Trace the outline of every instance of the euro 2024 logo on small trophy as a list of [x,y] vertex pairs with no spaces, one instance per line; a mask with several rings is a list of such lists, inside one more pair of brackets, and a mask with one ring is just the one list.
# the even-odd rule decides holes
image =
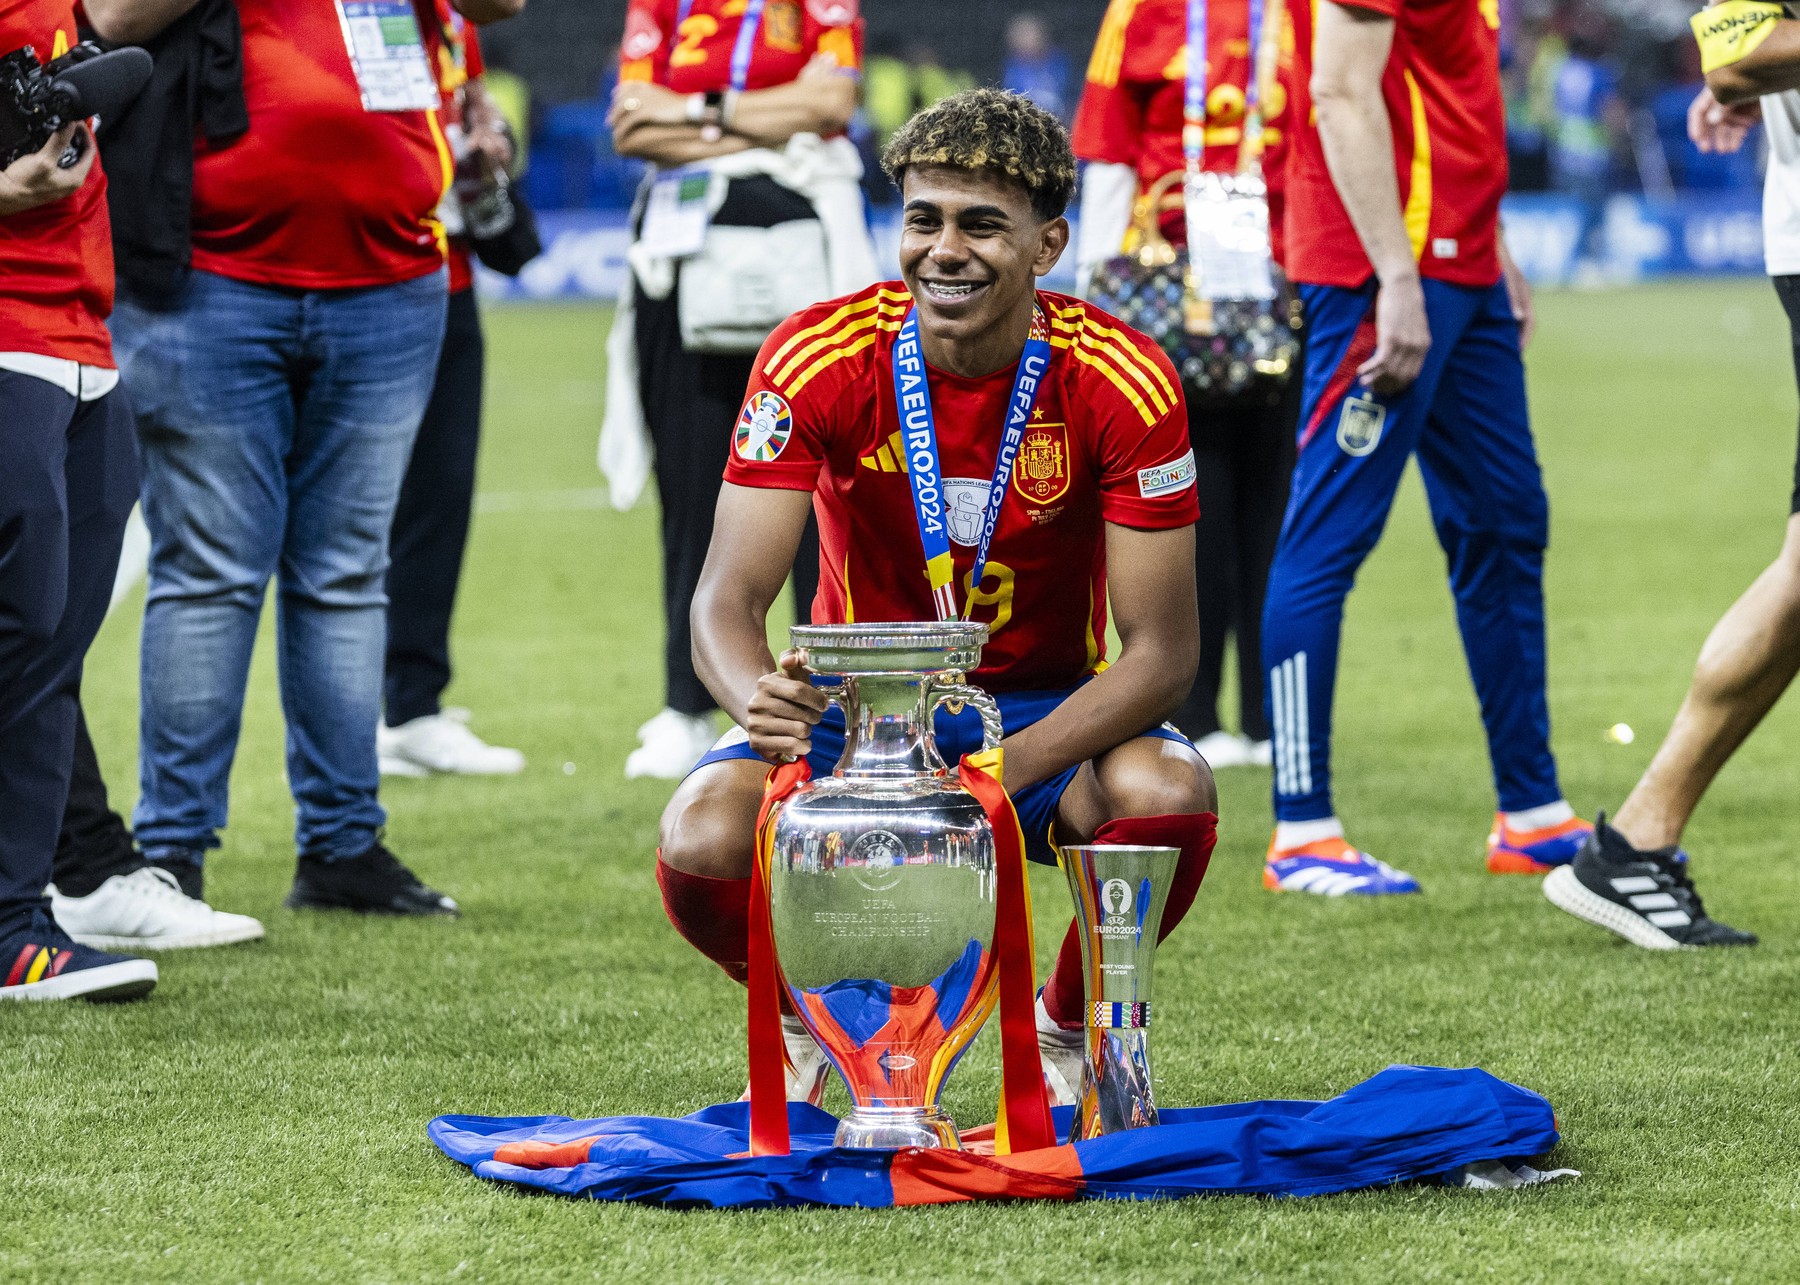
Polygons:
[[1157,1123],[1148,1042],[1154,951],[1179,855],[1177,848],[1117,845],[1062,847],[1062,864],[1072,892],[1083,960],[1087,1054],[1069,1141],[1078,1141]]

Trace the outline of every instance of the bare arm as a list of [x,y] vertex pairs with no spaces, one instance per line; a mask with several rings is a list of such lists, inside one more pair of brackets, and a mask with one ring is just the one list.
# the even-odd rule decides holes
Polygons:
[[784,587],[810,511],[812,492],[750,488],[724,483],[717,506],[713,537],[691,609],[694,661],[699,676],[727,714],[750,733],[752,747],[769,759],[804,756],[810,749],[810,730],[827,707],[827,700],[807,681],[805,669],[786,653],[780,673],[767,644],[767,612]]
[[90,24],[103,39],[117,44],[140,44],[154,37],[193,8],[198,0],[86,0],[85,8]]
[[[1728,106],[1747,102],[1763,95],[1800,88],[1800,20],[1782,18],[1776,22],[1772,31],[1747,55],[1724,66],[1716,67],[1706,74],[1706,84],[1718,103]],[[1715,7],[1719,0],[1711,0],[1709,7]]]
[[753,146],[780,148],[796,134],[805,133],[831,135],[845,130],[854,114],[858,98],[858,82],[855,76],[840,69],[834,57],[821,53],[813,58],[797,79],[784,85],[748,92],[738,96],[730,124],[730,131],[749,140]]
[[1193,527],[1148,532],[1109,523],[1105,530],[1110,602],[1123,646],[1118,660],[1096,678],[1084,685],[1043,720],[1005,739],[1004,785],[1014,792],[1104,753],[1145,732],[1169,716],[1192,687],[1199,659]]
[[1331,0],[1319,4],[1312,89],[1328,170],[1381,285],[1377,310],[1377,348],[1359,372],[1363,383],[1381,393],[1397,393],[1417,378],[1430,342],[1418,267],[1403,217],[1396,174],[1391,123],[1382,92],[1382,81],[1392,46],[1395,24],[1390,18]]

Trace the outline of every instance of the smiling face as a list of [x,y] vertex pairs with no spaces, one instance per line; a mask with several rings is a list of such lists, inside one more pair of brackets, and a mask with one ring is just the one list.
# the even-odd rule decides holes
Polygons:
[[997,172],[940,165],[916,165],[905,170],[902,192],[904,207],[900,252],[901,273],[917,307],[929,360],[961,374],[981,375],[1015,360],[1028,334],[1037,278],[1052,269],[1069,241],[1069,226],[1063,217],[1045,221],[1034,211],[1025,186]]

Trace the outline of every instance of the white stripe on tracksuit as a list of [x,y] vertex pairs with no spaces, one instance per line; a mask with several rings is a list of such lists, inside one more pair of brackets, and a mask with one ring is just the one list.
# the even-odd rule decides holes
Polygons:
[[1270,672],[1269,681],[1272,696],[1274,752],[1277,793],[1285,795],[1303,795],[1311,792],[1310,735],[1307,683],[1307,655],[1303,650],[1284,661]]

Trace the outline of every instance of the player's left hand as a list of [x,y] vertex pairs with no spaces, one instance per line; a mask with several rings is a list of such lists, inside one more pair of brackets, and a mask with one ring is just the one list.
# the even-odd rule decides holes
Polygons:
[[778,672],[761,677],[748,705],[745,729],[752,749],[770,763],[787,763],[811,752],[811,732],[829,706],[829,698],[812,684],[804,652],[791,649],[783,652],[778,661]]
[[1529,282],[1511,255],[1502,236],[1499,240],[1499,251],[1502,269],[1512,313],[1520,328],[1520,350],[1527,348],[1535,332],[1535,307]]
[[1743,145],[1750,131],[1763,117],[1759,98],[1732,105],[1720,104],[1709,88],[1703,86],[1690,105],[1687,120],[1689,138],[1701,153],[1731,154],[1738,151]]

